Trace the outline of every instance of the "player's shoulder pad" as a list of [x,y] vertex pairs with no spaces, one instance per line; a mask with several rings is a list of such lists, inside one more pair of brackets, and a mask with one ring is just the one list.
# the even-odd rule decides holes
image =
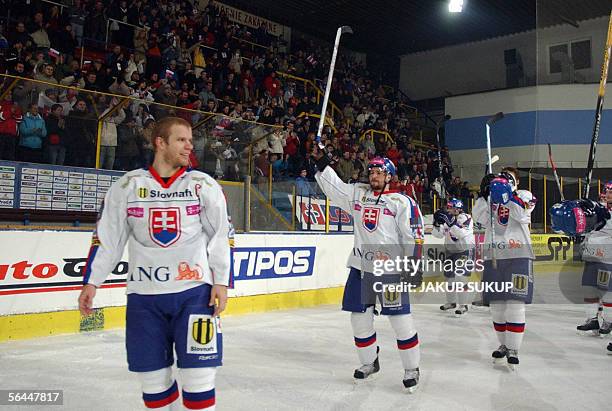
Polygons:
[[115,185],[121,189],[124,190],[128,189],[131,184],[139,179],[149,176],[148,172],[144,169],[141,168],[129,171],[124,174],[116,181],[114,185]]
[[369,184],[363,183],[357,183],[353,184],[356,190],[361,190],[366,191],[370,190],[370,188]]
[[535,196],[528,190],[521,189],[516,191],[515,198],[519,199],[518,200],[523,203],[522,205],[526,208],[530,208],[534,206],[537,200]]
[[386,195],[386,199],[391,202],[393,202],[399,204],[404,204],[408,206],[412,206],[416,204],[416,203],[411,197],[404,193],[398,192]]
[[222,187],[217,180],[216,181],[213,177],[206,173],[198,170],[189,169],[185,174],[183,178],[188,178],[192,181],[201,186],[201,188],[199,191],[199,196],[203,196],[206,200],[214,202],[220,199],[225,199],[225,195]]
[[188,178],[193,181],[201,184],[205,187],[210,187],[221,186],[213,177],[206,173],[198,170],[190,169],[185,173],[184,178]]
[[457,216],[457,223],[460,225],[469,225],[470,220],[471,222],[471,217],[469,214],[465,213],[462,213]]

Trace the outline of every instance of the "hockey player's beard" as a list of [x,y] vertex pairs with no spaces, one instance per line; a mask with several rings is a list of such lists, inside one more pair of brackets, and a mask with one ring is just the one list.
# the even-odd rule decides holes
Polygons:
[[370,184],[372,190],[375,191],[383,191],[386,185],[386,182],[383,182],[382,184],[376,181],[371,181]]

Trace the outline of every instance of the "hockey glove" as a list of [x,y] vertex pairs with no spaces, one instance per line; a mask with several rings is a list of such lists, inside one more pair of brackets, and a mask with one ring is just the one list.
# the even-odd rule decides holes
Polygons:
[[455,224],[456,220],[456,217],[448,213],[446,213],[443,215],[444,223],[449,227],[450,227]]
[[439,226],[445,223],[446,221],[446,213],[444,210],[440,209],[435,212],[433,216],[434,225],[437,226]]
[[585,234],[589,232],[598,230],[602,228],[610,217],[610,212],[603,206],[591,200],[585,199],[580,200],[568,200],[555,204],[550,210],[551,221],[552,229],[557,232],[561,232],[573,237]]

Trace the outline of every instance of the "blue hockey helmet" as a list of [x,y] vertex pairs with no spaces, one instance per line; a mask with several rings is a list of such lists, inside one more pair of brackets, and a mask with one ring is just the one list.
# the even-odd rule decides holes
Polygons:
[[455,198],[450,198],[447,203],[447,208],[451,208],[464,209],[464,205],[462,200]]
[[393,176],[396,174],[396,167],[390,159],[386,157],[376,157],[371,159],[368,165],[368,172],[375,168],[379,168],[388,175]]

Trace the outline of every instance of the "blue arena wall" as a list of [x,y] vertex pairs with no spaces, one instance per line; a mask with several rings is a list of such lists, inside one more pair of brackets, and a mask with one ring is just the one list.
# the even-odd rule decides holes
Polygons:
[[[486,120],[497,112],[503,112],[506,117],[491,128],[492,152],[499,155],[501,159],[497,167],[509,165],[530,168],[547,168],[547,143],[552,144],[558,168],[585,168],[593,130],[598,84],[561,84],[513,89],[451,97],[446,99],[446,113],[452,116],[445,126],[445,141],[450,150],[455,170],[465,179],[475,182],[480,180],[486,159]],[[596,168],[612,167],[612,109],[606,109],[604,104],[597,151]]]

